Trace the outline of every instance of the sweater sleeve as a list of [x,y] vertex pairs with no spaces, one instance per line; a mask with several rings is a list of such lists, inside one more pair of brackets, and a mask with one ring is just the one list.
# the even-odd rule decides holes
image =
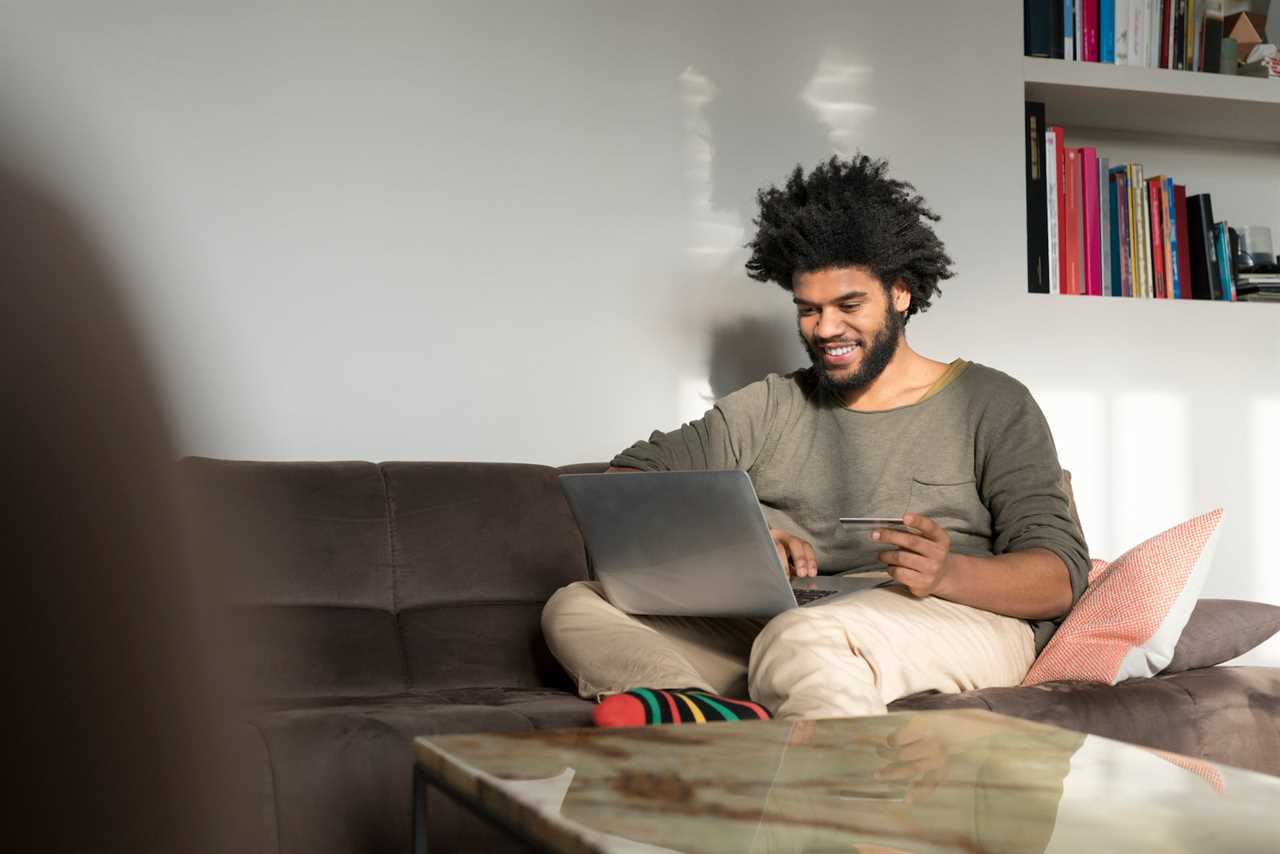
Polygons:
[[700,419],[689,422],[670,432],[653,432],[647,441],[637,442],[610,461],[612,466],[637,468],[646,471],[750,469],[762,451],[778,406],[777,378],[771,377],[747,386],[721,399]]
[[1057,554],[1069,571],[1073,606],[1086,588],[1090,563],[1088,549],[1081,530],[1070,511],[1068,499],[1060,484],[1062,473],[1048,422],[1028,390],[1012,380],[1009,389],[993,398],[978,426],[976,449],[981,472],[979,490],[992,515],[993,553],[998,554],[1042,548]]

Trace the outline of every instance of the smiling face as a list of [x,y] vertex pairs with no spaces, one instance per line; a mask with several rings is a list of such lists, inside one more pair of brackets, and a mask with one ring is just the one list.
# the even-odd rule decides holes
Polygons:
[[878,278],[862,268],[844,267],[796,274],[793,281],[793,300],[797,308],[799,333],[824,386],[841,396],[864,389],[878,378],[895,355],[902,339],[903,314],[910,303],[910,295],[905,287],[896,284],[888,294]]

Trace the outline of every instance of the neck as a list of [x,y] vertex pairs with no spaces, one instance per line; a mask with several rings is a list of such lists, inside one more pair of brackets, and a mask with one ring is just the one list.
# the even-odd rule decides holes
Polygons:
[[893,356],[884,370],[875,380],[860,390],[843,394],[846,408],[867,411],[891,408],[901,405],[904,393],[914,389],[930,361],[916,353],[908,344],[904,333]]

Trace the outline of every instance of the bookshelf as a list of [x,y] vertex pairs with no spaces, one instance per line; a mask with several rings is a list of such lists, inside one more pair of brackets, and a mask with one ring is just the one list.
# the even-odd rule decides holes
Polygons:
[[1054,123],[1073,128],[1094,128],[1152,134],[1270,144],[1280,154],[1280,81],[1202,73],[1023,57],[1025,100],[1043,101]]
[[[1067,146],[1092,148],[1112,163],[1143,163],[1144,177],[1171,176],[1185,188],[1188,196],[1205,192],[1212,197],[1213,219],[1239,225],[1264,225],[1280,237],[1280,81],[1267,79],[1023,56],[1024,100],[1044,103],[1046,123],[1064,128]],[[1103,259],[1104,289],[1108,276]],[[1105,199],[1105,186],[1098,195]]]

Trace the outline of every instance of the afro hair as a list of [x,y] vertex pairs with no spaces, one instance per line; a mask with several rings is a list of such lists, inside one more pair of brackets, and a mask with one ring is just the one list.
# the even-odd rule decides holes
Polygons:
[[755,238],[746,245],[753,253],[745,266],[751,279],[774,282],[790,292],[795,274],[842,267],[863,267],[876,276],[887,289],[900,280],[912,294],[906,317],[927,309],[940,290],[939,281],[953,276],[952,261],[928,222],[940,220],[909,183],[887,178],[888,161],[860,154],[849,161],[834,157],[814,168],[807,176],[798,164],[781,189],[772,185],[756,193],[760,211]]

